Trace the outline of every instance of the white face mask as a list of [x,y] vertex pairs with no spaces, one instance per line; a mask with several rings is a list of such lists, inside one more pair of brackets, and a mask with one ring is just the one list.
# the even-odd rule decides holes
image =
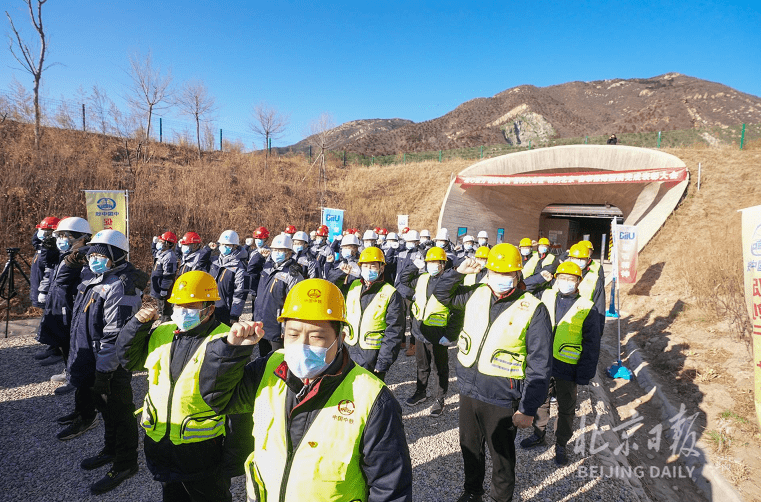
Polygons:
[[577,265],[583,270],[587,265],[587,260],[583,259],[572,258],[571,261]]
[[524,256],[527,256],[531,254],[531,248],[529,248],[523,247],[525,248],[520,248],[520,254]]
[[375,242],[373,241],[364,241],[363,243],[365,248],[371,247],[375,245]]
[[388,241],[391,248],[396,249],[398,249],[399,245],[399,243],[400,242],[391,240],[389,241]]
[[323,237],[316,237],[314,241],[316,243],[314,244],[320,245],[324,242]]
[[159,251],[162,250],[164,246],[163,242],[158,242],[157,241],[155,249]]
[[479,246],[486,246],[488,241],[487,239],[483,238],[479,238],[478,240]]
[[546,254],[548,251],[548,247],[546,246],[539,246],[538,248],[538,252],[541,254]]
[[575,282],[566,280],[557,280],[556,283],[558,290],[561,294],[568,295],[574,292],[576,288]]
[[245,240],[247,246],[252,246],[254,242],[253,238],[247,238],[246,241]]
[[386,239],[387,238],[383,235],[379,235],[378,240],[380,242],[384,242]]
[[500,294],[504,294],[508,292],[514,288],[515,280],[513,276],[500,275],[491,273],[489,273],[488,280],[488,285],[495,293]]
[[440,248],[445,248],[446,244],[446,241],[436,241],[436,246]]
[[426,267],[427,272],[433,276],[435,276],[440,272],[441,268],[440,264],[438,263],[428,263],[427,262]]
[[181,248],[182,253],[185,255],[189,254],[191,250],[190,246],[188,245],[182,245]]

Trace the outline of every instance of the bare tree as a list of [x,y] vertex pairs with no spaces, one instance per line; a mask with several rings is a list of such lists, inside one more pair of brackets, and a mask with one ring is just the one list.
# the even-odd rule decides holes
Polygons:
[[[42,19],[42,6],[48,0],[22,0],[27,4],[32,24],[37,32],[39,37],[40,48],[38,57],[35,59],[28,44],[24,42],[15,26],[11,17],[7,11],[5,12],[15,36],[15,45],[13,37],[9,37],[9,48],[13,56],[23,69],[31,74],[34,80],[33,94],[35,115],[35,146],[39,148],[41,115],[39,103],[39,89],[42,76],[45,69],[44,62],[47,48],[47,44]],[[13,50],[16,44],[21,54],[21,57]]]
[[[282,137],[289,123],[289,116],[278,111],[277,108],[270,106],[263,102],[254,107],[252,114],[252,121],[249,126],[253,132],[264,140],[264,145],[267,157],[269,153],[269,144],[271,139],[278,139]],[[265,169],[266,167],[266,159],[265,161]]]
[[198,157],[200,160],[202,154],[201,139],[201,120],[217,110],[215,99],[209,92],[204,83],[200,81],[193,81],[185,84],[176,98],[175,103],[180,109],[180,113],[194,118],[196,125],[196,136],[198,152]]
[[89,111],[88,116],[91,114],[94,118],[94,122],[97,129],[101,134],[105,135],[110,133],[112,129],[109,116],[115,105],[111,99],[107,95],[106,91],[95,84],[92,88],[92,92],[85,96],[89,106]]
[[154,112],[165,110],[168,106],[168,101],[171,97],[170,87],[172,79],[171,70],[163,74],[160,67],[154,66],[151,51],[143,58],[136,54],[129,56],[129,67],[127,71],[132,81],[128,89],[130,93],[127,97],[128,104],[135,110],[145,114],[147,121],[145,137],[149,141],[152,116]]
[[333,147],[333,138],[329,131],[335,128],[335,124],[332,115],[326,112],[310,123],[309,130],[311,134],[310,138],[312,143],[320,152],[312,165],[319,164],[319,171],[318,188],[320,191],[320,207],[326,206],[327,178],[325,168],[325,153]]

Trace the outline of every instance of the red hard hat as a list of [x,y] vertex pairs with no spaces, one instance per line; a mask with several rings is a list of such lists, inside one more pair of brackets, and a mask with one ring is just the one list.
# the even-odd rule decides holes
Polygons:
[[284,233],[291,234],[295,234],[297,231],[296,227],[292,225],[289,225],[285,228]]
[[60,221],[60,219],[52,216],[48,216],[43,219],[40,224],[36,225],[36,228],[46,230],[56,230],[57,226]]
[[166,242],[171,242],[169,243],[176,244],[177,242],[177,236],[173,233],[169,231],[167,231],[160,236],[160,239]]
[[402,231],[403,235],[404,234],[410,231],[410,228],[408,227],[404,227]]
[[269,231],[264,227],[259,227],[254,231],[253,236],[255,238],[266,240],[269,236]]
[[373,231],[377,234],[379,234],[381,229],[381,228],[376,226],[376,227],[373,228]]
[[[194,244],[198,244],[202,243],[201,237],[195,232],[187,232],[179,242],[179,244],[184,245]],[[162,240],[164,237],[162,234]]]
[[388,235],[388,230],[385,228],[381,228],[380,230],[375,233],[378,233],[380,235]]
[[325,225],[321,225],[316,232],[316,236],[321,236],[323,237],[328,236],[329,232],[329,228]]

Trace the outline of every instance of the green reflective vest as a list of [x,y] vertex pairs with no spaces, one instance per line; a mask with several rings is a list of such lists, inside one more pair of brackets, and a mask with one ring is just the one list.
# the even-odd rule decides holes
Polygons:
[[465,367],[472,367],[475,363],[479,372],[485,375],[521,379],[525,378],[526,357],[527,353],[525,335],[535,311],[541,302],[530,294],[526,292],[508,308],[498,316],[494,322],[490,324],[491,289],[486,285],[482,285],[472,294],[465,306],[464,323],[458,342],[458,360]]
[[151,334],[145,367],[148,371],[148,391],[144,400],[141,424],[150,438],[157,442],[163,438],[169,427],[169,438],[174,445],[204,441],[225,434],[225,416],[216,414],[202,399],[199,389],[199,376],[208,343],[212,340],[224,336],[230,329],[227,325],[221,324],[205,338],[196,351],[193,358],[188,361],[176,381],[171,382],[170,367],[171,346],[176,327],[174,323],[168,322],[158,326]]
[[586,299],[593,300],[600,269],[600,264],[597,260],[592,260],[588,268],[588,272],[583,278],[578,288],[580,296]]
[[560,321],[555,319],[555,308],[558,291],[554,289],[544,291],[542,295],[542,301],[547,306],[554,329],[553,348],[553,357],[568,364],[578,364],[582,351],[582,332],[583,324],[594,305],[591,300],[579,297]]
[[391,298],[396,289],[388,283],[384,284],[376,294],[366,309],[362,311],[360,299],[362,286],[361,280],[355,280],[352,284],[346,297],[347,313],[347,318],[352,328],[351,333],[345,337],[345,343],[352,346],[358,343],[362,349],[373,350],[379,350],[387,327],[386,318],[386,311]]
[[427,288],[431,275],[428,273],[423,273],[418,279],[415,291],[415,300],[411,308],[411,312],[414,318],[422,322],[425,326],[442,327],[447,325],[449,313],[449,309],[438,301],[435,296],[427,297]]
[[255,448],[246,461],[247,490],[249,499],[261,502],[277,502],[368,501],[369,491],[361,466],[362,455],[361,442],[367,420],[373,405],[384,386],[383,382],[366,370],[356,365],[333,392],[297,445],[291,445],[286,410],[287,388],[285,382],[275,374],[275,369],[284,361],[284,350],[278,350],[270,356],[255,396],[253,417],[254,425],[253,433]]
[[540,256],[538,252],[533,252],[532,256],[526,263],[523,267],[523,277],[529,277],[537,273],[537,269],[541,270],[542,269],[555,261],[556,257],[553,253],[547,253],[544,258],[540,260]]

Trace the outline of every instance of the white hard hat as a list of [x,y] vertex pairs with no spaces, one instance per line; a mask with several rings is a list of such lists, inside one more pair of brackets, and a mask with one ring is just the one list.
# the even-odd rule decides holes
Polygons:
[[411,241],[419,241],[420,239],[420,235],[418,231],[414,230],[411,230],[406,233],[404,237],[406,241],[410,242]]
[[233,230],[226,230],[219,235],[218,244],[233,245],[239,245],[240,243],[238,234]]
[[129,246],[127,237],[119,231],[111,229],[105,229],[107,230],[102,230],[96,233],[90,241],[89,244],[106,244],[122,250],[122,251],[129,252]]
[[431,236],[430,232],[426,229],[424,229],[419,233],[419,237],[425,237],[430,238]]
[[70,231],[88,234],[92,234],[91,228],[87,220],[79,217],[69,217],[64,219],[59,222],[55,232]]
[[438,240],[449,241],[449,236],[448,231],[446,228],[442,228],[437,231],[437,232],[436,236],[434,240]]
[[359,246],[360,244],[359,239],[353,234],[349,234],[345,236],[344,236],[342,240],[341,241],[341,246],[354,245]]
[[292,239],[295,240],[301,240],[305,242],[309,242],[309,237],[307,233],[303,231],[299,231],[294,234],[294,235]]
[[362,239],[365,240],[378,240],[378,235],[371,229],[369,229],[365,231],[365,232]]
[[479,232],[477,235],[477,238],[484,238],[488,239],[488,233],[484,230],[480,231]]
[[465,235],[462,240],[464,242],[474,242],[475,240],[473,236],[469,235]]
[[396,233],[392,232],[390,232],[387,237],[387,240],[398,240],[398,237]]
[[275,237],[270,245],[270,248],[275,249],[285,249],[292,250],[292,239],[290,235],[282,233]]
[[250,246],[253,245],[254,241],[254,239],[252,238],[247,238],[245,241],[246,245]]

